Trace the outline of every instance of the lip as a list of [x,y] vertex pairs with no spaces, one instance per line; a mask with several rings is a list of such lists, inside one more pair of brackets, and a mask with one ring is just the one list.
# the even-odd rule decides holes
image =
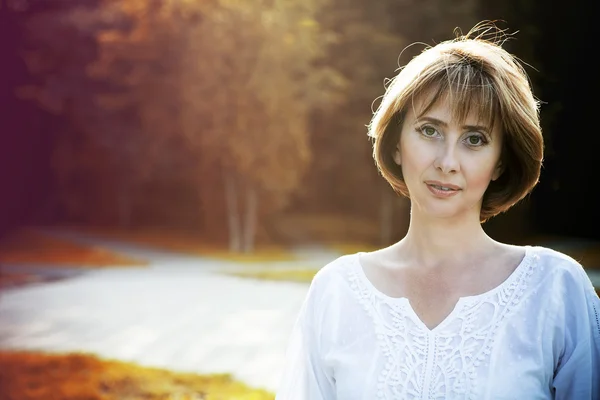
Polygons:
[[[439,182],[435,181],[425,181],[426,185],[429,190],[435,197],[440,198],[448,198],[456,195],[462,190],[458,186]],[[440,190],[432,185],[439,186],[447,187],[453,190]]]
[[429,185],[427,186],[433,185],[437,186],[446,187],[450,189],[456,190],[457,191],[462,189],[459,186],[447,183],[445,183],[437,181],[425,181],[425,184]]

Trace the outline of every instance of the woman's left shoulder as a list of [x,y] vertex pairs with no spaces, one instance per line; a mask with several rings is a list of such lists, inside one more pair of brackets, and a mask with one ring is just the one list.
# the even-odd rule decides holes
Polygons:
[[569,274],[577,277],[582,274],[586,273],[581,263],[572,257],[560,251],[551,248],[540,246],[528,246],[528,250],[535,259],[538,268],[543,268],[553,272],[557,272]]
[[535,268],[544,275],[553,277],[552,282],[558,280],[563,289],[571,293],[574,291],[581,291],[590,294],[597,298],[594,287],[582,263],[570,256],[560,251],[546,247],[540,246],[531,246],[529,249],[535,259]]

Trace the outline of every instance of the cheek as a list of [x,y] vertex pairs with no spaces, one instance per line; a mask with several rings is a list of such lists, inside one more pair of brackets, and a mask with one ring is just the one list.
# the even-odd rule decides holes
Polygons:
[[469,184],[472,188],[480,188],[485,189],[489,184],[492,178],[496,163],[491,163],[486,160],[483,162],[474,160],[467,168],[463,168],[463,170],[468,171],[468,175],[466,177]]
[[420,157],[420,153],[416,151],[412,151],[408,154],[403,154],[402,162],[401,166],[404,178],[407,183],[411,182],[418,178],[418,177],[426,167],[425,159],[424,157]]
[[[425,169],[433,162],[433,155],[432,150],[423,143],[419,143],[419,141],[411,140],[406,140],[401,147],[402,167],[404,172],[410,175],[413,171],[416,173]],[[404,149],[410,149],[410,151],[404,151]]]

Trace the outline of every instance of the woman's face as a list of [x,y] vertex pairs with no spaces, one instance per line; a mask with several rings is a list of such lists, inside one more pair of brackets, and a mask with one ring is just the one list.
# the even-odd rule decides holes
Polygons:
[[424,108],[423,99],[415,99],[414,106],[410,106],[403,123],[397,151],[394,156],[395,162],[401,165],[405,182],[409,191],[413,210],[437,218],[453,218],[473,214],[473,217],[479,219],[483,196],[491,180],[497,179],[503,170],[500,161],[502,145],[502,134],[497,122],[495,127],[486,126],[487,122],[478,120],[476,111],[470,113],[462,124],[452,118],[452,108],[444,101],[438,101],[425,113],[419,115]]

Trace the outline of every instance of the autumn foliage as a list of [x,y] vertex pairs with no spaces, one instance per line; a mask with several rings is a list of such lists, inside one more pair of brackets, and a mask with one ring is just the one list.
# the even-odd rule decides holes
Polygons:
[[39,232],[25,229],[14,233],[0,242],[0,263],[13,264],[26,264],[62,266],[82,268],[89,267],[138,267],[145,266],[147,262],[111,252],[104,248],[90,245],[83,245],[49,236]]
[[[52,159],[55,191],[45,210],[61,222],[110,226],[173,226],[207,232],[236,251],[253,251],[257,240],[273,240],[272,224],[289,211],[324,214],[333,212],[352,218],[367,218],[381,222],[381,230],[369,239],[387,242],[401,231],[390,222],[406,211],[378,175],[372,160],[365,127],[371,117],[374,100],[383,93],[383,81],[397,69],[399,53],[413,40],[447,35],[457,23],[471,26],[476,20],[476,1],[453,1],[451,6],[440,0],[398,2],[385,0],[374,5],[356,0],[263,0],[251,2],[232,0],[185,1],[173,0],[75,0],[56,3],[28,1],[19,13],[24,41],[20,54],[31,76],[28,82],[16,88],[15,95],[56,116],[59,122]],[[424,26],[434,12],[439,17],[453,15],[451,21]]]
[[52,354],[32,352],[0,352],[0,397],[4,400],[136,400],[140,399],[153,400],[226,400],[230,399],[249,400],[271,400],[275,397],[266,391],[251,388],[234,380],[228,374],[202,375],[190,373],[177,373],[155,368],[147,368],[134,364],[103,360],[89,354]]

